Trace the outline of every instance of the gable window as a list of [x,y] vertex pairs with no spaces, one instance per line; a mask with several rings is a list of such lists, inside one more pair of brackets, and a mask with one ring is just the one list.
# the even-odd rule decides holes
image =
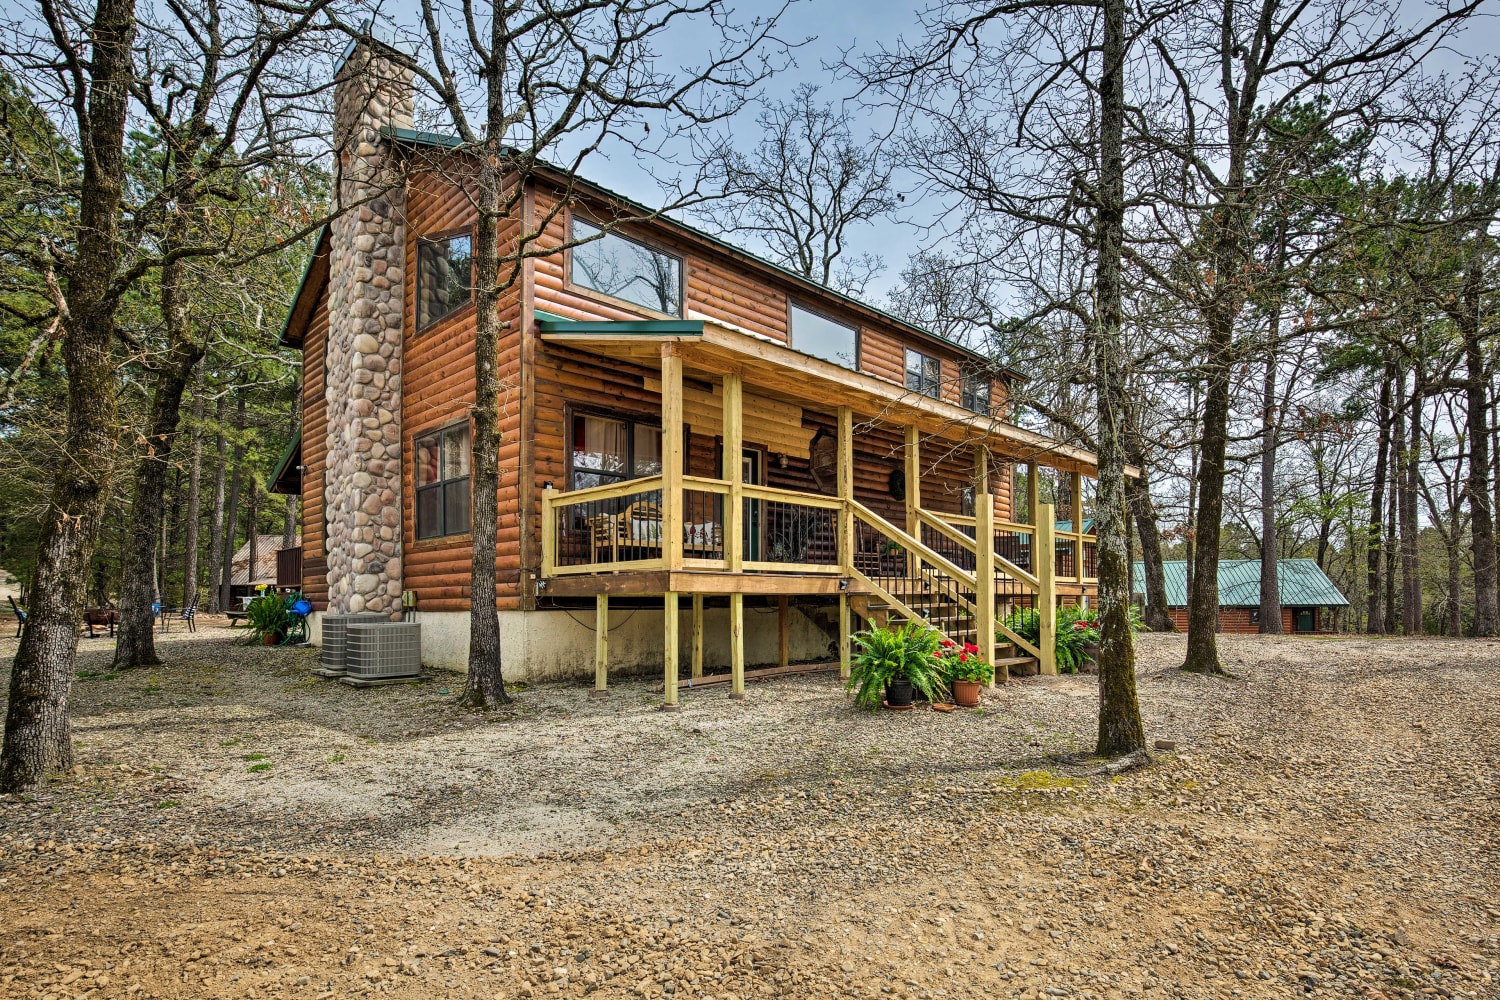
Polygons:
[[572,419],[571,489],[583,489],[659,474],[661,470],[661,432],[658,426],[621,419],[576,413]]
[[680,258],[574,217],[572,224],[573,240],[581,240],[599,237],[571,249],[571,283],[668,315],[680,316],[682,307],[682,262]]
[[416,538],[421,539],[468,533],[470,528],[470,430],[466,423],[419,437],[414,441],[416,496]]
[[939,359],[925,355],[915,350],[907,349],[905,353],[905,384],[907,389],[935,398],[939,398],[941,383],[941,364]]
[[962,388],[962,406],[976,413],[986,415],[990,414],[990,400],[991,384],[987,374],[976,372],[970,372],[964,377]]
[[416,303],[416,329],[421,330],[468,303],[472,294],[472,238],[467,233],[434,240],[419,240],[417,245]]
[[796,350],[850,369],[857,369],[857,330],[792,303],[790,307],[790,345]]

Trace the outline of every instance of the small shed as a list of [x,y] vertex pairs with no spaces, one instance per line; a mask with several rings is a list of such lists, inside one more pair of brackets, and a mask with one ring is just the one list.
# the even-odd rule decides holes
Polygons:
[[[253,595],[257,586],[277,587],[278,583],[278,563],[277,554],[283,547],[284,538],[281,533],[271,534],[258,534],[256,541],[256,558],[252,573],[249,556],[250,544],[248,538],[234,554],[231,566],[231,600]],[[300,535],[294,543],[294,548],[300,546]]]
[[[1277,581],[1283,616],[1282,631],[1289,633],[1328,633],[1334,631],[1337,609],[1349,606],[1349,602],[1313,559],[1289,558],[1277,560]],[[1260,629],[1261,562],[1256,559],[1224,559],[1218,563],[1219,631],[1230,633],[1258,633]],[[1187,629],[1187,563],[1181,559],[1163,562],[1169,614],[1179,629]],[[1133,593],[1145,594],[1144,564],[1136,561],[1133,566]]]

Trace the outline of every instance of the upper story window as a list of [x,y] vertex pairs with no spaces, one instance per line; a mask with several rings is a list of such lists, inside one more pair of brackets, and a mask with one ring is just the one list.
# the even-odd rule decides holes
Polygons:
[[858,339],[856,329],[792,303],[790,307],[790,345],[797,350],[850,369],[858,369]]
[[991,383],[988,375],[980,372],[972,372],[965,375],[962,386],[962,406],[978,414],[990,415],[990,403]]
[[587,222],[575,216],[572,223],[574,241],[598,237],[571,249],[571,283],[668,315],[680,316],[682,309],[682,260],[677,257]]
[[571,489],[583,489],[659,474],[661,470],[661,430],[657,426],[601,416],[577,414],[572,417],[572,452]]
[[465,423],[416,438],[414,443],[416,495],[416,538],[423,539],[467,533],[470,529],[470,427]]
[[941,360],[908,348],[905,353],[905,384],[908,389],[935,398],[939,398],[941,385]]
[[433,240],[417,240],[416,304],[416,330],[423,329],[469,302],[472,294],[472,238],[466,233]]

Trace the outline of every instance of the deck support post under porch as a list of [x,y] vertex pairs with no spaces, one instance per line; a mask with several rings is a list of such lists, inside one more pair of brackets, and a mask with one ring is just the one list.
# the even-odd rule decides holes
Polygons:
[[730,699],[745,699],[745,663],[743,633],[743,593],[733,593],[729,595],[731,664],[731,684]]
[[703,658],[704,636],[703,632],[704,598],[702,594],[694,593],[691,600],[692,615],[691,624],[692,631],[691,642],[691,677],[695,680],[701,678],[703,673]]
[[778,665],[783,668],[789,666],[789,603],[787,597],[779,597],[777,601],[778,653]]
[[848,593],[840,592],[839,597],[839,637],[840,673],[841,679],[848,679],[851,672],[851,638],[852,620]]
[[608,696],[607,678],[608,662],[609,596],[601,593],[596,596],[595,637],[595,686],[589,697],[604,698]]
[[1038,508],[1038,519],[1036,524],[1033,561],[1033,570],[1039,581],[1038,591],[1036,596],[1039,630],[1038,648],[1041,655],[1039,669],[1041,674],[1056,675],[1058,671],[1056,659],[1056,619],[1057,611],[1055,577],[1055,512],[1052,504],[1041,504]]
[[669,592],[664,595],[664,701],[660,708],[664,711],[678,711],[679,616],[678,596],[677,592]]

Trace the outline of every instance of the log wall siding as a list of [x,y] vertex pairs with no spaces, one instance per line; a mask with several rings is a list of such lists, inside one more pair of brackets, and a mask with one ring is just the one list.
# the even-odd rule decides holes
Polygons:
[[328,326],[326,283],[316,295],[316,302],[303,337],[302,440],[301,446],[302,520],[302,593],[317,610],[326,610],[328,596],[324,488],[324,479],[327,462],[327,412],[324,371]]
[[[471,537],[468,533],[418,541],[415,522],[415,439],[429,432],[468,421],[475,398],[474,363],[475,310],[471,303],[419,331],[415,329],[415,269],[417,240],[471,228],[476,218],[472,203],[460,188],[441,178],[418,173],[409,180],[407,240],[408,279],[404,288],[405,322],[403,424],[403,494],[407,499],[402,515],[405,559],[404,588],[417,591],[420,610],[463,611],[469,608],[471,573]],[[509,290],[500,312],[507,331],[502,334],[497,368],[501,386],[500,479],[497,534],[497,606],[507,610],[521,607],[521,543],[518,519],[520,294],[518,287]]]

